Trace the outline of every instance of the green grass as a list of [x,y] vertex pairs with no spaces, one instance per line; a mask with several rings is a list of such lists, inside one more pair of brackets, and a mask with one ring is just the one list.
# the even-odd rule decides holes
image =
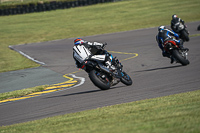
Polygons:
[[81,133],[139,133],[169,133],[173,132],[180,133],[199,133],[200,129],[200,90],[196,91],[179,94],[163,97],[151,99],[144,100],[128,103],[100,108],[92,110],[85,111],[74,113],[53,117],[13,125],[0,127],[0,133],[13,133],[11,132],[19,133]]
[[14,98],[24,96],[35,92],[39,92],[42,91],[50,85],[41,85],[43,86],[38,86],[30,88],[19,90],[14,91],[10,92],[0,93],[0,101],[11,98]]
[[[101,4],[91,6],[46,12],[11,16],[0,16],[0,72],[29,68],[38,66],[39,65],[29,60],[8,48],[9,45],[23,44],[75,37],[79,37],[100,34],[117,32],[158,26],[163,25],[170,25],[171,15],[175,13],[187,22],[196,21],[200,21],[200,4],[199,0],[187,1],[189,0],[176,0],[176,2],[169,0],[162,1],[158,0],[132,0],[113,3]],[[36,132],[34,133],[43,132],[68,132],[73,133],[84,132],[90,132],[94,133],[103,132],[117,132],[133,132],[140,133],[146,132],[151,133],[162,132],[166,133],[173,132],[178,132],[182,133],[186,132],[197,133],[200,131],[200,112],[200,91],[196,91],[170,96],[117,105],[86,111],[33,121],[10,126],[0,127],[0,133]]]
[[74,8],[53,11],[11,16],[1,16],[0,19],[0,72],[2,72],[40,66],[39,65],[29,60],[8,48],[9,45],[23,44],[37,42],[42,42],[51,40],[85,36],[108,33],[112,33],[116,32],[125,31],[143,28],[153,27],[163,25],[170,25],[171,16],[175,13],[187,22],[195,21],[200,20],[200,4],[199,0],[194,0],[190,1],[186,0],[176,0],[176,3],[172,0],[167,0],[163,1],[157,0],[131,0],[129,1],[124,1],[111,3],[101,4],[91,6]]
[[189,35],[189,37],[193,37],[200,36],[200,34],[192,34],[194,35]]

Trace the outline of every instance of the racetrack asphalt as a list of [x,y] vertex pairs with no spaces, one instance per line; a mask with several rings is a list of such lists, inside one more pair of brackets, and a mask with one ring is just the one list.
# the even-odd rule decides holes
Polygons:
[[[61,91],[27,99],[4,104],[0,104],[0,125],[9,125],[58,115],[70,113],[112,105],[124,103],[174,94],[191,91],[198,90],[200,89],[200,67],[199,69],[200,61],[200,45],[199,47],[200,36],[191,37],[189,42],[185,42],[184,46],[190,48],[189,55],[190,64],[187,66],[182,66],[179,64],[170,64],[170,59],[162,57],[161,52],[157,45],[155,38],[157,31],[157,27],[153,28],[143,29],[124,32],[83,37],[84,40],[90,41],[107,42],[108,44],[106,48],[109,51],[115,51],[112,56],[117,56],[124,66],[124,70],[130,75],[133,81],[133,86],[126,86],[121,83],[106,91],[102,91],[95,87],[89,79],[86,72],[78,70],[75,66],[72,56],[72,50],[74,38],[45,42],[21,45],[13,46],[14,49],[22,52],[38,61],[46,63],[41,67],[32,69],[44,69],[52,73],[50,77],[54,77],[55,73],[55,82],[60,81],[58,78],[65,74],[74,73],[76,76],[85,78],[85,82],[82,85]],[[190,35],[200,34],[197,28],[200,22],[187,23]],[[35,74],[38,79],[49,78],[48,72],[46,74],[41,74],[42,77],[37,77],[39,74],[35,73]],[[137,53],[138,57],[131,58],[133,55],[124,53]],[[19,86],[16,82],[15,86]],[[25,81],[24,84],[28,84]],[[9,81],[12,81],[8,78]]]
[[8,72],[0,73],[0,93],[8,92],[22,89],[29,88],[42,85],[50,85],[66,81],[69,79],[64,78],[62,74],[57,73],[49,69],[42,67],[38,67],[36,68],[31,68],[23,70],[13,71]]

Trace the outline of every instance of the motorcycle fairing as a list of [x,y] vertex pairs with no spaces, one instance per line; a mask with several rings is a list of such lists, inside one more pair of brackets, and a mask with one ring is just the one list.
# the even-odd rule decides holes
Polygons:
[[92,59],[100,61],[105,61],[106,55],[94,55],[90,58]]
[[165,51],[168,51],[168,48],[166,48],[166,45],[170,43],[174,45],[175,47],[179,48],[179,47],[176,43],[176,42],[172,40],[167,40],[169,41],[165,41],[164,44]]

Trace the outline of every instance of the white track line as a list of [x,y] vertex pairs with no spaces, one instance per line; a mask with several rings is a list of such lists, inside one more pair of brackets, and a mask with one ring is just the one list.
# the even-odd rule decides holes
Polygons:
[[35,59],[24,53],[23,52],[13,48],[12,46],[9,46],[9,48],[19,53],[29,59],[39,64],[44,65],[46,64],[43,62],[41,62]]

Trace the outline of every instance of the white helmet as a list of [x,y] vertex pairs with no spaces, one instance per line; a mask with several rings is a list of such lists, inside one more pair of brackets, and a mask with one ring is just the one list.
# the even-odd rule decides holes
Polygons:
[[177,15],[175,13],[173,16],[172,14],[172,19],[178,18],[177,17]]
[[158,29],[158,31],[166,29],[166,27],[164,26],[159,26]]

